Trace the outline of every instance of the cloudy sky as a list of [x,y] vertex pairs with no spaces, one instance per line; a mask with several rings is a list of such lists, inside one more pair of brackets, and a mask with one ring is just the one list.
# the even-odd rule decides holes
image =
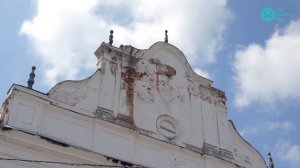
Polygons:
[[[145,0],[141,1],[131,0],[27,0],[1,0],[0,5],[0,54],[1,58],[0,85],[0,96],[1,102],[5,99],[6,93],[10,86],[14,83],[25,85],[32,65],[37,65],[35,89],[45,92],[57,82],[68,79],[82,79],[91,75],[96,69],[96,57],[92,54],[103,41],[108,42],[109,30],[114,29],[114,45],[129,44],[141,49],[147,48],[157,41],[162,41],[164,37],[164,30],[169,29],[169,42],[175,45],[183,51],[196,72],[213,80],[214,86],[226,92],[228,108],[228,117],[232,120],[239,131],[250,143],[254,145],[267,160],[267,153],[272,151],[277,168],[300,168],[300,66],[300,0],[187,0],[183,1],[165,0]],[[274,20],[267,22],[261,16],[261,11],[267,7],[272,8],[276,15]]]

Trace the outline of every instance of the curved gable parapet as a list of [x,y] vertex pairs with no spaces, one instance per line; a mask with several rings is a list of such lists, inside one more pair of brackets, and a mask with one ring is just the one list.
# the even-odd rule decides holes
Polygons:
[[[224,92],[212,87],[212,81],[196,74],[191,67],[182,51],[176,47],[168,43],[162,42],[157,42],[148,49],[137,49],[131,46],[126,46],[122,45],[118,48],[103,42],[95,52],[95,54],[98,59],[97,65],[99,69],[95,74],[86,80],[76,81],[65,81],[58,84],[51,89],[48,94],[50,98],[69,105],[82,108],[93,113],[100,107],[113,112],[115,117],[120,115],[127,117],[127,121],[130,121],[137,126],[148,131],[158,133],[155,122],[160,115],[168,115],[172,117],[176,116],[179,121],[186,123],[190,120],[189,116],[196,114],[195,122],[201,119],[202,112],[198,112],[202,105],[202,101],[207,102],[206,108],[215,105],[219,106],[224,113],[226,98]],[[190,126],[183,124],[182,129],[188,130]],[[146,108],[153,108],[153,112],[147,112]]]
[[64,103],[70,106],[78,107],[83,109],[91,112],[92,113],[96,110],[98,99],[97,95],[98,96],[97,92],[99,91],[98,82],[97,83],[99,76],[100,71],[98,69],[94,74],[87,78],[82,80],[69,80],[63,81],[57,84],[49,90],[47,94],[49,98],[61,103]]
[[[265,163],[260,154],[250,145],[241,138],[232,125],[228,123],[227,114],[226,99],[224,91],[212,87],[212,81],[201,76],[195,73],[188,62],[183,52],[176,47],[168,43],[162,42],[157,42],[147,49],[137,49],[131,46],[122,45],[118,48],[114,46],[104,43],[94,52],[99,61],[97,63],[98,69],[95,74],[85,80],[77,81],[66,81],[59,83],[49,90],[48,97],[59,102],[87,111],[90,115],[96,118],[129,128],[154,139],[184,148],[199,154],[220,159],[234,165],[245,167],[264,167]],[[207,167],[215,167],[213,164]],[[211,159],[209,162],[214,163]]]
[[[207,87],[211,87],[213,81],[210,80],[202,76],[201,76],[194,72],[187,59],[183,52],[178,48],[175,46],[171,44],[163,42],[155,42],[150,48],[146,50],[143,51],[146,52],[155,52],[160,53],[164,52],[169,53],[176,59],[181,63],[181,66],[184,70],[187,76],[192,79]],[[161,55],[163,56],[159,59],[163,59],[164,55]],[[168,61],[167,59],[166,62]]]
[[233,140],[234,154],[236,161],[242,165],[243,165],[246,167],[260,167],[263,165],[265,166],[261,168],[267,167],[267,165],[263,157],[259,151],[254,147],[246,140],[244,139],[236,129],[234,124],[230,119],[229,122],[229,127],[231,131],[233,136]]
[[[181,63],[181,67],[185,70],[186,75],[190,78],[202,84],[202,85],[210,87],[212,85],[213,81],[197,74],[194,71],[190,65],[186,57],[182,51],[180,49],[173,45],[169,43],[161,42],[156,42],[151,46],[147,49],[137,49],[129,45],[122,45],[118,48],[108,44],[104,43],[101,44],[99,48],[95,51],[95,54],[98,59],[99,60],[103,59],[103,55],[105,51],[114,55],[133,56],[137,58],[152,59],[158,59],[163,60],[162,51],[163,52],[168,53],[171,55]],[[150,55],[145,56],[146,53],[157,53],[162,56],[162,57],[152,57],[155,55]],[[168,60],[163,61],[168,63]],[[110,58],[105,58],[108,59]]]

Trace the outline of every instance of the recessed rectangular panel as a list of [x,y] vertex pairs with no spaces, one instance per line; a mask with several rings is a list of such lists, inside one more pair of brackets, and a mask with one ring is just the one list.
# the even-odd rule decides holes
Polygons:
[[215,105],[211,103],[204,101],[202,102],[203,108],[202,107],[203,111],[204,131],[204,138],[206,143],[219,147],[219,134],[216,112]]
[[33,124],[34,117],[35,113],[35,107],[28,105],[20,103],[19,105],[18,103],[17,112],[18,124],[21,126],[32,126]]
[[229,151],[231,151],[233,150],[232,143],[232,135],[229,130],[228,123],[230,122],[228,122],[225,110],[224,110],[220,107],[219,106],[217,110],[218,120],[219,133],[220,139],[220,147]]

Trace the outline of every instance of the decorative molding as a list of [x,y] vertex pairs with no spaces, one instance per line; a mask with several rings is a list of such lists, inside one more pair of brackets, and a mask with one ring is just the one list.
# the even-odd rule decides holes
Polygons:
[[98,106],[96,110],[95,115],[96,118],[111,122],[114,122],[115,120],[113,113],[114,112],[105,108],[101,107]]
[[203,153],[209,154],[215,156],[217,156],[219,152],[218,148],[216,146],[206,143],[204,143],[203,146]]
[[230,160],[231,160],[235,159],[233,157],[233,153],[231,151],[224,149],[221,148],[219,151],[219,153],[222,158],[226,158]]
[[133,118],[122,114],[118,114],[116,119],[115,122],[115,123],[128,128],[131,129],[135,130],[136,128],[134,124]]
[[130,117],[122,114],[118,114],[117,117],[114,117],[114,112],[111,110],[98,106],[95,112],[95,118],[99,119],[116,124],[120,125],[127,128],[138,131],[139,132],[143,133],[147,132],[145,130],[137,129],[134,124],[133,118]]
[[206,143],[204,143],[203,146],[203,152],[204,154],[208,154],[216,157],[221,158],[225,160],[232,161],[234,160],[232,152],[228,150],[216,147],[216,146]]
[[221,158],[228,161],[232,162],[234,160],[233,153],[230,151],[225,149],[219,148],[216,147],[216,146],[206,143],[203,144],[203,148],[202,148],[192,145],[186,143],[182,143],[185,145],[185,148],[200,154],[206,154],[220,158]]
[[199,147],[192,145],[184,143],[183,143],[185,146],[185,148],[200,154],[203,154],[203,149]]

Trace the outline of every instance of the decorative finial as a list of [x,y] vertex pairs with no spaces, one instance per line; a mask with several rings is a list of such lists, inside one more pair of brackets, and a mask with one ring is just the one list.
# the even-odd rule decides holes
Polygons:
[[109,43],[111,46],[113,43],[113,30],[110,30]]
[[164,39],[165,43],[168,43],[168,33],[167,35],[168,31],[169,30],[165,30],[165,41]]
[[35,66],[32,66],[32,71],[29,76],[29,78],[27,82],[28,84],[28,88],[31,89],[32,89],[32,87],[34,83],[35,73],[34,72],[36,68]]
[[274,168],[274,165],[272,157],[270,152],[268,153],[269,159],[269,168]]

